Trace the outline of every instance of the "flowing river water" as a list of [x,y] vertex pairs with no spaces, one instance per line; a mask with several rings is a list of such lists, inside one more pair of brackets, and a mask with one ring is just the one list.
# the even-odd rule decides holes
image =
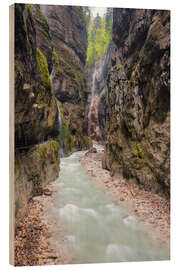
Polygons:
[[[119,205],[115,205],[108,194],[101,190],[95,182],[87,174],[85,170],[79,162],[79,158],[87,152],[83,151],[79,151],[68,157],[61,158],[61,165],[60,176],[56,182],[56,186],[57,192],[55,196],[55,202],[53,206],[50,210],[52,215],[56,218],[58,224],[64,227],[66,231],[66,246],[71,253],[74,259],[74,263],[88,263],[132,261],[165,260],[169,260],[169,249],[163,241],[158,240],[154,232],[149,233],[146,227],[129,209],[123,202]],[[102,151],[102,147],[96,145],[98,152]],[[55,240],[58,242],[58,233]]]

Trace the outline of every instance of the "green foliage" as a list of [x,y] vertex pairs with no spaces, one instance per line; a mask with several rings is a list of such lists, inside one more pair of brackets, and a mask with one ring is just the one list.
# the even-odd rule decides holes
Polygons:
[[47,160],[48,156],[52,156],[54,161],[58,163],[58,166],[60,162],[59,155],[59,146],[58,142],[52,139],[46,144],[43,144],[39,145],[37,151],[37,155],[41,162],[42,163]]
[[41,73],[41,78],[43,82],[43,86],[46,88],[51,89],[51,84],[49,72],[48,67],[47,60],[45,56],[40,50],[38,47],[36,50],[36,57],[37,63],[40,69]]
[[51,142],[51,149],[56,159],[58,159],[59,155],[59,143],[56,141],[52,139]]
[[55,51],[57,50],[53,49],[53,55],[55,64],[55,68],[57,73],[60,73],[59,57],[59,54]]
[[87,136],[83,136],[84,145],[87,146],[88,146],[89,141],[89,137]]
[[66,72],[72,79],[75,78],[75,74],[76,74],[74,67],[67,62],[65,62],[65,68]]
[[90,21],[89,23],[88,30],[88,40],[87,59],[87,64],[91,64],[96,61],[99,57],[103,55],[106,51],[112,38],[112,9],[108,9],[106,15],[102,19],[98,14],[95,19]]
[[110,34],[112,32],[112,28],[113,16],[113,9],[111,8],[107,8],[106,17],[105,15],[106,19],[106,32],[107,30]]
[[32,4],[27,4],[28,7],[31,13],[32,13]]
[[75,7],[76,11],[76,16],[79,21],[79,22],[81,26],[85,26],[86,24],[86,16],[84,10],[85,9],[81,6],[77,6]]
[[135,67],[135,68],[132,72],[131,76],[131,80],[133,87],[135,87],[137,83],[136,78],[139,67],[139,62]]
[[45,16],[40,9],[41,8],[37,8],[37,11],[39,15],[41,22],[40,26],[41,28],[41,29],[48,40],[51,40],[51,37],[49,33],[49,27],[48,22]]
[[39,95],[40,101],[43,101],[45,96],[45,91],[44,87],[40,86],[40,90]]
[[140,143],[138,144],[137,144],[135,149],[133,151],[133,155],[138,158],[144,159],[144,155],[142,147]]
[[87,7],[82,7],[83,11],[83,15],[86,26],[86,29],[88,29],[90,22],[91,13],[90,12],[90,8],[86,6]]
[[45,145],[39,145],[38,148],[38,152],[37,153],[39,158],[42,160],[46,159],[48,155],[47,146]]

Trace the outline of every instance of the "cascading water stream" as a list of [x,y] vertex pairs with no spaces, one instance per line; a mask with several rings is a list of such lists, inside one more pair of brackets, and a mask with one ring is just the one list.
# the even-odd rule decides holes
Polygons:
[[[93,180],[87,174],[85,170],[79,162],[79,158],[87,152],[81,151],[72,154],[71,156],[61,159],[61,164],[60,177],[56,182],[56,186],[57,191],[54,204],[50,209],[50,217],[56,220],[57,227],[64,227],[66,231],[66,241],[62,243],[57,232],[53,235],[55,241],[59,243],[59,249],[65,250],[67,247],[67,253],[71,255],[74,259],[73,263],[87,263],[133,261],[164,260],[169,260],[169,248],[163,241],[159,239],[152,227],[147,227],[132,213],[124,202],[120,202],[120,205],[115,205],[111,200],[108,195],[103,192]],[[104,148],[94,145],[97,149],[99,153]]]
[[88,119],[88,132],[89,136],[91,132],[91,128],[92,114],[92,109],[94,104],[95,94],[95,84],[97,71],[96,66],[95,64],[95,67],[92,78],[92,82],[91,93],[91,100],[89,112]]
[[[49,209],[49,216],[56,220],[57,228],[63,226],[66,231],[66,239],[67,251],[72,253],[75,263],[97,263],[110,262],[133,261],[164,260],[169,260],[169,247],[162,241],[158,237],[151,227],[151,235],[147,231],[147,227],[142,223],[138,219],[128,208],[122,201],[118,207],[113,203],[107,194],[104,193],[90,177],[80,163],[78,159],[86,153],[85,151],[74,152],[70,157],[61,158],[61,163],[60,176],[55,184],[57,191],[54,204]],[[96,77],[103,70],[95,65],[92,79],[91,98],[89,113],[88,131],[90,136],[92,116],[92,111],[95,99]],[[57,99],[56,100],[59,113],[58,118],[59,128],[61,131],[62,123],[61,114]],[[58,231],[53,236],[57,243],[59,241],[59,250],[62,245]],[[41,10],[46,16],[46,7],[41,5]],[[96,146],[98,151],[102,151],[102,147]],[[51,81],[54,81],[51,74]],[[61,157],[64,156],[60,152]]]
[[[92,77],[91,92],[91,100],[89,108],[88,121],[88,133],[90,137],[92,134],[92,129],[91,131],[92,126],[92,122],[94,119],[92,118],[93,114],[95,114],[95,118],[96,126],[99,126],[99,120],[97,116],[98,112],[98,105],[100,94],[102,90],[102,83],[103,79],[105,81],[105,74],[104,69],[105,59],[106,58],[102,57],[97,61],[96,61],[94,65],[94,69]],[[96,96],[97,95],[97,100],[95,100]],[[104,83],[105,86],[105,82]],[[96,92],[97,90],[97,93]]]
[[[61,112],[59,107],[57,98],[56,98],[54,94],[54,98],[55,98],[58,110],[58,123],[59,131],[61,134],[62,126],[62,121]],[[60,157],[64,157],[65,156],[64,153],[63,149],[60,143],[60,147],[59,151]],[[52,73],[53,75],[53,69],[50,75],[51,86],[52,84],[53,86],[53,77]]]
[[[54,96],[55,98],[58,110],[58,120],[59,130],[61,133],[62,125],[62,121],[61,112],[59,107],[57,98]],[[47,5],[40,5],[40,9],[45,16],[47,17]],[[60,149],[59,151],[60,157],[64,157],[65,156],[64,153],[63,149],[60,143]],[[50,75],[50,78],[51,84],[53,87],[53,69]]]
[[62,121],[60,108],[59,107],[57,98],[54,96],[55,98],[58,110],[58,122],[59,128],[61,131],[62,125]]
[[[62,127],[62,123],[61,112],[59,107],[57,98],[55,97],[56,102],[58,110],[58,121],[60,133],[61,133]],[[65,156],[64,153],[63,149],[60,143],[60,147],[59,151],[60,157],[64,157]]]

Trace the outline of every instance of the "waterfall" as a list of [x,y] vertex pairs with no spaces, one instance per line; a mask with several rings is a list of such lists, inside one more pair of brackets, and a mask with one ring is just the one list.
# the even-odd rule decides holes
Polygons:
[[94,105],[95,93],[95,84],[97,71],[96,64],[95,67],[92,78],[92,82],[91,93],[91,100],[89,112],[88,119],[89,117],[88,126],[88,133],[90,136],[91,124],[91,120],[92,120],[91,118],[93,117],[91,117],[93,105]]
[[61,112],[59,107],[57,98],[54,96],[55,98],[58,110],[58,125],[60,130],[61,130],[62,124]]
[[[102,77],[104,76],[103,73],[104,61],[104,57],[102,57],[97,61],[95,62],[93,75],[92,76],[91,93],[91,101],[89,109],[88,120],[88,131],[89,137],[91,134],[92,117],[92,112],[94,104],[95,98],[96,85],[96,81],[100,82]],[[98,89],[97,89],[98,91],[100,90]]]
[[[58,100],[55,96],[54,94],[54,96],[55,98],[58,110],[58,121],[59,129],[61,129],[62,125],[62,123],[61,112],[58,104]],[[50,75],[50,78],[51,84],[53,87],[53,69]]]
[[[60,133],[61,135],[62,125],[62,121],[61,112],[59,107],[58,100],[55,96],[54,94],[54,98],[55,98],[58,110],[58,125]],[[47,5],[40,5],[40,9],[45,16],[47,17]],[[60,147],[59,152],[60,157],[64,157],[65,156],[64,153],[63,148],[61,144],[61,140],[59,143]],[[50,75],[50,78],[51,84],[53,87],[53,68],[52,71]]]
[[[54,96],[55,98],[58,110],[58,124],[60,132],[61,134],[62,127],[62,123],[61,112],[59,107],[57,98]],[[59,143],[60,147],[59,151],[60,157],[64,157],[64,155],[65,157],[64,152],[60,141],[60,145]]]
[[[58,127],[61,135],[62,125],[62,121],[61,112],[59,107],[58,100],[55,96],[54,94],[54,98],[55,98],[58,110]],[[60,157],[64,157],[65,156],[64,153],[63,148],[61,144],[61,140],[59,144],[60,146],[59,153]],[[51,84],[53,87],[53,69],[50,75],[50,78]]]

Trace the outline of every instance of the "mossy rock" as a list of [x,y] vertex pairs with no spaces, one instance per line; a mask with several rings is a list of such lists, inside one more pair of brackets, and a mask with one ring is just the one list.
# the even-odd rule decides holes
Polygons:
[[72,136],[70,130],[70,121],[69,116],[66,115],[66,119],[64,115],[64,111],[63,104],[59,101],[58,100],[58,104],[61,114],[62,124],[60,132],[59,139],[61,145],[65,153],[68,154],[72,151],[72,144],[73,146]]
[[50,142],[51,143],[50,146],[52,151],[54,155],[58,160],[59,156],[59,143],[56,141],[52,139]]
[[38,145],[37,152],[37,156],[41,163],[45,162],[48,158],[48,156],[53,156],[53,160],[54,162],[59,164],[60,163],[59,154],[59,143],[53,139],[51,139],[51,140],[44,144]]
[[54,49],[53,50],[53,57],[55,64],[55,68],[57,73],[60,73],[60,69],[59,58],[60,56],[58,52]]
[[45,36],[48,40],[49,42],[51,39],[51,37],[49,33],[49,27],[48,22],[45,16],[40,9],[41,8],[37,8],[38,13],[41,21],[40,27]]
[[137,84],[137,74],[139,67],[139,62],[135,67],[133,71],[132,70],[131,78],[131,82],[134,88]]
[[134,148],[133,153],[134,156],[141,159],[144,159],[144,155],[142,147],[140,143],[139,142],[136,146],[136,148]]
[[38,66],[41,72],[41,77],[43,84],[44,87],[51,90],[51,84],[50,77],[49,73],[47,60],[45,56],[38,47],[36,50],[36,58]]
[[32,9],[33,5],[31,4],[27,4],[28,7],[30,12],[32,13]]
[[44,144],[40,145],[39,144],[37,153],[38,157],[41,161],[46,159],[48,155],[48,151],[47,146],[46,144],[42,145]]

